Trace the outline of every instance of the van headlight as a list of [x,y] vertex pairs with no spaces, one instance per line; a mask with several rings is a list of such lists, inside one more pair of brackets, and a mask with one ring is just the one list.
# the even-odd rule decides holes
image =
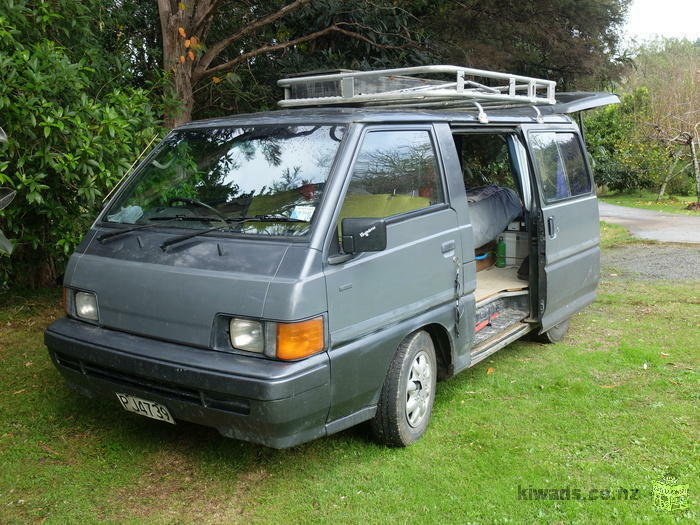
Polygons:
[[281,322],[261,321],[239,318],[229,318],[229,337],[231,346],[236,349],[263,354],[269,357],[284,360],[298,360],[320,352],[325,348],[325,332],[323,315],[300,322]]
[[265,341],[263,325],[261,322],[247,319],[235,318],[231,318],[229,324],[230,343],[234,348],[251,352],[262,353],[265,346]]
[[98,321],[98,314],[97,299],[95,293],[84,292],[80,291],[75,293],[74,299],[75,301],[75,308],[77,316],[84,319],[94,321]]

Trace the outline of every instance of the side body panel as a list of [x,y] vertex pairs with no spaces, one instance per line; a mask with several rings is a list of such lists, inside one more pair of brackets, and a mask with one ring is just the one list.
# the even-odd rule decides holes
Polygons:
[[[391,328],[412,319],[437,310],[453,312],[441,321],[452,325],[444,328],[450,331],[453,327],[456,292],[455,282],[461,251],[461,238],[459,233],[457,212],[446,203],[391,217],[387,229],[387,248],[379,252],[358,254],[348,261],[338,264],[327,264],[325,268],[328,304],[332,390],[331,409],[328,420],[340,418],[376,402],[390,362],[400,340],[409,333],[396,334],[386,339],[380,335],[383,331],[388,337]],[[433,145],[437,143],[431,126],[409,126],[372,127],[373,130],[429,130],[433,136]],[[380,345],[368,344],[352,345],[364,338],[376,339],[373,334],[384,340]],[[349,183],[351,166],[346,175],[345,189]],[[340,211],[343,199],[339,199],[336,214]],[[336,234],[331,227],[330,236]]]
[[469,366],[470,360],[470,350],[474,337],[475,296],[476,284],[476,267],[474,238],[460,160],[455,145],[452,128],[449,124],[437,123],[435,129],[437,137],[448,189],[450,204],[455,211],[458,224],[458,232],[461,242],[461,252],[457,255],[460,259],[460,280],[459,319],[458,329],[454,337],[454,342],[451,359],[452,367],[451,373],[455,373]]

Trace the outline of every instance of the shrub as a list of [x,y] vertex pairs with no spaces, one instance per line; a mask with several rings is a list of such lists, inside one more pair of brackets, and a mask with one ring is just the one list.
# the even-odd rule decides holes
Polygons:
[[0,85],[0,123],[8,134],[8,142],[0,145],[0,186],[8,186],[18,191],[14,204],[0,213],[5,233],[16,242],[12,257],[0,256],[0,283],[37,286],[55,283],[69,254],[74,250],[98,209],[102,198],[122,176],[138,154],[155,135],[162,133],[145,91],[130,88],[97,90],[93,89],[100,76],[83,61],[72,62],[62,48],[46,39],[26,44],[20,41],[21,33],[12,26],[8,18],[0,16],[0,68],[3,72],[3,81]]
[[605,107],[588,115],[585,121],[588,147],[593,160],[596,182],[614,191],[628,191],[638,189],[655,189],[659,187],[672,163],[673,147],[667,143],[651,138],[648,127],[651,100],[648,89],[640,87],[628,94],[622,96],[620,104]]

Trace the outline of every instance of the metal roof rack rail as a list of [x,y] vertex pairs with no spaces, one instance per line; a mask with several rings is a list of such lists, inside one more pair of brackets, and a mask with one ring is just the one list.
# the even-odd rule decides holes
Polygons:
[[[483,108],[500,108],[518,106],[552,105],[556,103],[555,96],[556,82],[518,75],[447,65],[426,66],[369,71],[345,71],[297,76],[279,80],[278,85],[284,89],[285,99],[277,103],[282,107],[337,106],[359,105],[364,106],[441,107],[468,106],[478,109],[480,119],[487,119]],[[453,76],[454,80],[439,80],[423,78],[417,75],[430,75]]]

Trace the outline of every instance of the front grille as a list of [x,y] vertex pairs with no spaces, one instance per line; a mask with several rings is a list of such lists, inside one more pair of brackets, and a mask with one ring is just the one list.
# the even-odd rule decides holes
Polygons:
[[208,408],[212,408],[247,416],[250,412],[250,404],[246,399],[230,396],[223,394],[188,388],[178,385],[127,373],[78,359],[55,351],[56,361],[59,365],[87,376],[107,381],[111,383],[133,388],[165,397]]

